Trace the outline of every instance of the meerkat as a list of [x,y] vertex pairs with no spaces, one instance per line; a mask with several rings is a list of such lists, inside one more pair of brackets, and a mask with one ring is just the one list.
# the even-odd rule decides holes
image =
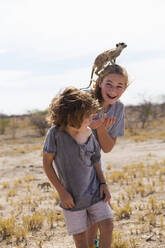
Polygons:
[[48,182],[43,182],[45,183],[40,183],[36,186],[39,187],[42,189],[46,189],[46,187],[48,192],[49,188],[51,188],[51,184]]
[[93,80],[93,77],[94,71],[96,75],[99,76],[99,73],[104,67],[108,62],[112,64],[115,64],[116,58],[117,57],[118,57],[124,48],[128,46],[126,44],[122,42],[123,43],[120,43],[116,44],[116,48],[112,48],[112,49],[105,51],[97,56],[94,62],[92,69],[90,83],[88,87],[89,88]]

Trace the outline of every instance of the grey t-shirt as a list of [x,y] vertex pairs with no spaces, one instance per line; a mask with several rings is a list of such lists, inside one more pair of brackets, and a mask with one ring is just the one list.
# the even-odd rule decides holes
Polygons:
[[101,200],[99,190],[99,181],[96,174],[96,171],[93,165],[94,162],[100,162],[100,148],[98,143],[96,139],[92,133],[84,144],[79,144],[70,134],[65,131],[61,131],[57,126],[53,126],[55,127],[50,128],[46,136],[43,149],[44,152],[54,154],[54,159],[56,170],[58,174],[59,179],[61,183],[65,188],[72,196],[74,200],[75,207],[69,210],[74,211],[84,209],[96,203]]
[[[118,99],[118,101],[111,105],[109,107],[106,111],[104,111],[107,115],[109,117],[115,117],[116,119],[113,125],[108,128],[108,132],[111,137],[116,137],[123,136],[124,134],[124,107],[123,103],[121,103]],[[94,130],[94,133],[96,133],[96,130]]]
[[[108,128],[108,132],[110,136],[114,138],[116,137],[123,136],[124,134],[124,106],[119,100],[112,105],[105,111],[104,111],[107,115],[109,117],[115,117],[116,119],[113,125],[112,125]],[[99,143],[99,141],[96,129],[93,129],[92,131]],[[97,119],[101,118],[101,116],[99,116],[95,119]],[[103,169],[103,166],[102,167]]]
[[[123,103],[119,100],[118,101],[111,105],[109,107],[105,112],[106,113],[108,117],[115,117],[116,119],[113,125],[108,128],[108,132],[111,137],[116,138],[114,137],[124,136],[124,107]],[[89,87],[89,89],[83,89],[83,91],[85,91],[89,93],[92,93],[92,91]],[[97,139],[98,140],[97,134],[96,130],[92,130]],[[99,119],[99,116],[98,117]],[[101,116],[100,117],[101,119]]]

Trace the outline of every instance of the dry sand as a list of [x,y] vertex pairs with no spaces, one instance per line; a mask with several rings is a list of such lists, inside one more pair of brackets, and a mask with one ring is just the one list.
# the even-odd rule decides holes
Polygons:
[[129,165],[133,163],[141,163],[141,162],[145,163],[149,162],[152,163],[156,161],[158,162],[164,160],[165,158],[165,141],[159,140],[151,140],[143,142],[131,142],[130,140],[126,140],[121,138],[122,139],[118,139],[118,141],[116,145],[111,152],[107,154],[103,153],[102,154],[103,161],[106,163],[110,163],[113,167],[114,168],[119,168],[124,165]]
[[[5,144],[0,147],[0,215],[4,218],[10,214],[11,208],[5,197],[7,190],[2,188],[2,183],[6,181],[13,183],[14,179],[22,178],[28,174],[35,175],[36,179],[33,183],[38,193],[46,197],[51,192],[44,192],[37,189],[37,184],[41,182],[48,181],[43,171],[42,164],[42,160],[41,151],[37,150],[26,153],[27,152],[17,155],[17,153],[13,154],[11,152],[17,148],[20,148],[24,145],[13,145],[5,146]],[[161,161],[165,160],[165,142],[158,140],[151,140],[149,141],[136,143],[129,140],[119,139],[116,145],[111,153],[107,154],[102,154],[102,158],[105,164],[108,165],[110,164],[112,169],[119,169],[123,166],[141,162],[146,163],[152,163],[156,161]],[[44,233],[44,237],[42,231],[40,231],[36,234],[33,235],[37,237],[29,237],[28,245],[26,247],[32,248],[39,247],[47,248],[49,247],[60,248],[64,247],[66,248],[70,248],[74,247],[72,237],[67,235],[66,228],[58,225],[53,225],[56,227],[51,231],[46,233],[46,230]],[[163,237],[161,243],[154,237],[155,241],[149,242],[141,246],[147,248],[165,248],[165,237]],[[43,245],[40,247],[38,239],[43,236],[44,241]],[[0,242],[0,247],[14,247],[10,244],[5,246],[5,241],[3,241],[1,246]],[[22,190],[22,197],[25,192],[26,191]],[[21,193],[19,193],[19,197],[21,197]],[[49,190],[53,192],[53,189]],[[21,191],[21,187],[19,190]]]

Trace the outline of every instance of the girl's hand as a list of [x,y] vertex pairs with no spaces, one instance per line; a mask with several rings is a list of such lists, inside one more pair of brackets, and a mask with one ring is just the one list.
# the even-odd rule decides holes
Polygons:
[[103,123],[102,124],[106,129],[107,127],[107,129],[115,123],[116,119],[115,117],[106,117]]
[[61,205],[65,208],[73,208],[75,205],[72,197],[70,193],[65,190],[63,190],[60,194]]
[[103,117],[95,120],[96,117],[97,119],[98,115],[99,114],[94,114],[92,117],[93,119],[90,125],[91,130],[92,129],[96,129],[101,126],[102,126],[104,122],[106,119],[106,117]]
[[105,202],[109,202],[111,198],[111,195],[108,188],[106,184],[101,184],[100,187],[100,195],[101,199],[104,195],[104,197],[103,201]]

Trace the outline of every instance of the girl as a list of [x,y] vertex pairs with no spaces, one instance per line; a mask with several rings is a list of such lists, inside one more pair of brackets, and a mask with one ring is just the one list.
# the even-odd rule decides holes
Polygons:
[[[118,137],[124,135],[124,106],[119,100],[119,99],[126,89],[129,83],[127,71],[122,67],[116,64],[112,64],[114,65],[109,65],[103,69],[95,83],[93,87],[90,91],[93,97],[99,101],[104,110],[104,116],[100,115],[95,118],[92,122],[90,126],[92,128],[95,135],[99,143],[101,149],[106,153],[110,152],[114,146]],[[90,247],[94,247],[94,241],[96,236],[97,230],[97,225],[95,224],[90,227],[88,231],[88,236]]]

